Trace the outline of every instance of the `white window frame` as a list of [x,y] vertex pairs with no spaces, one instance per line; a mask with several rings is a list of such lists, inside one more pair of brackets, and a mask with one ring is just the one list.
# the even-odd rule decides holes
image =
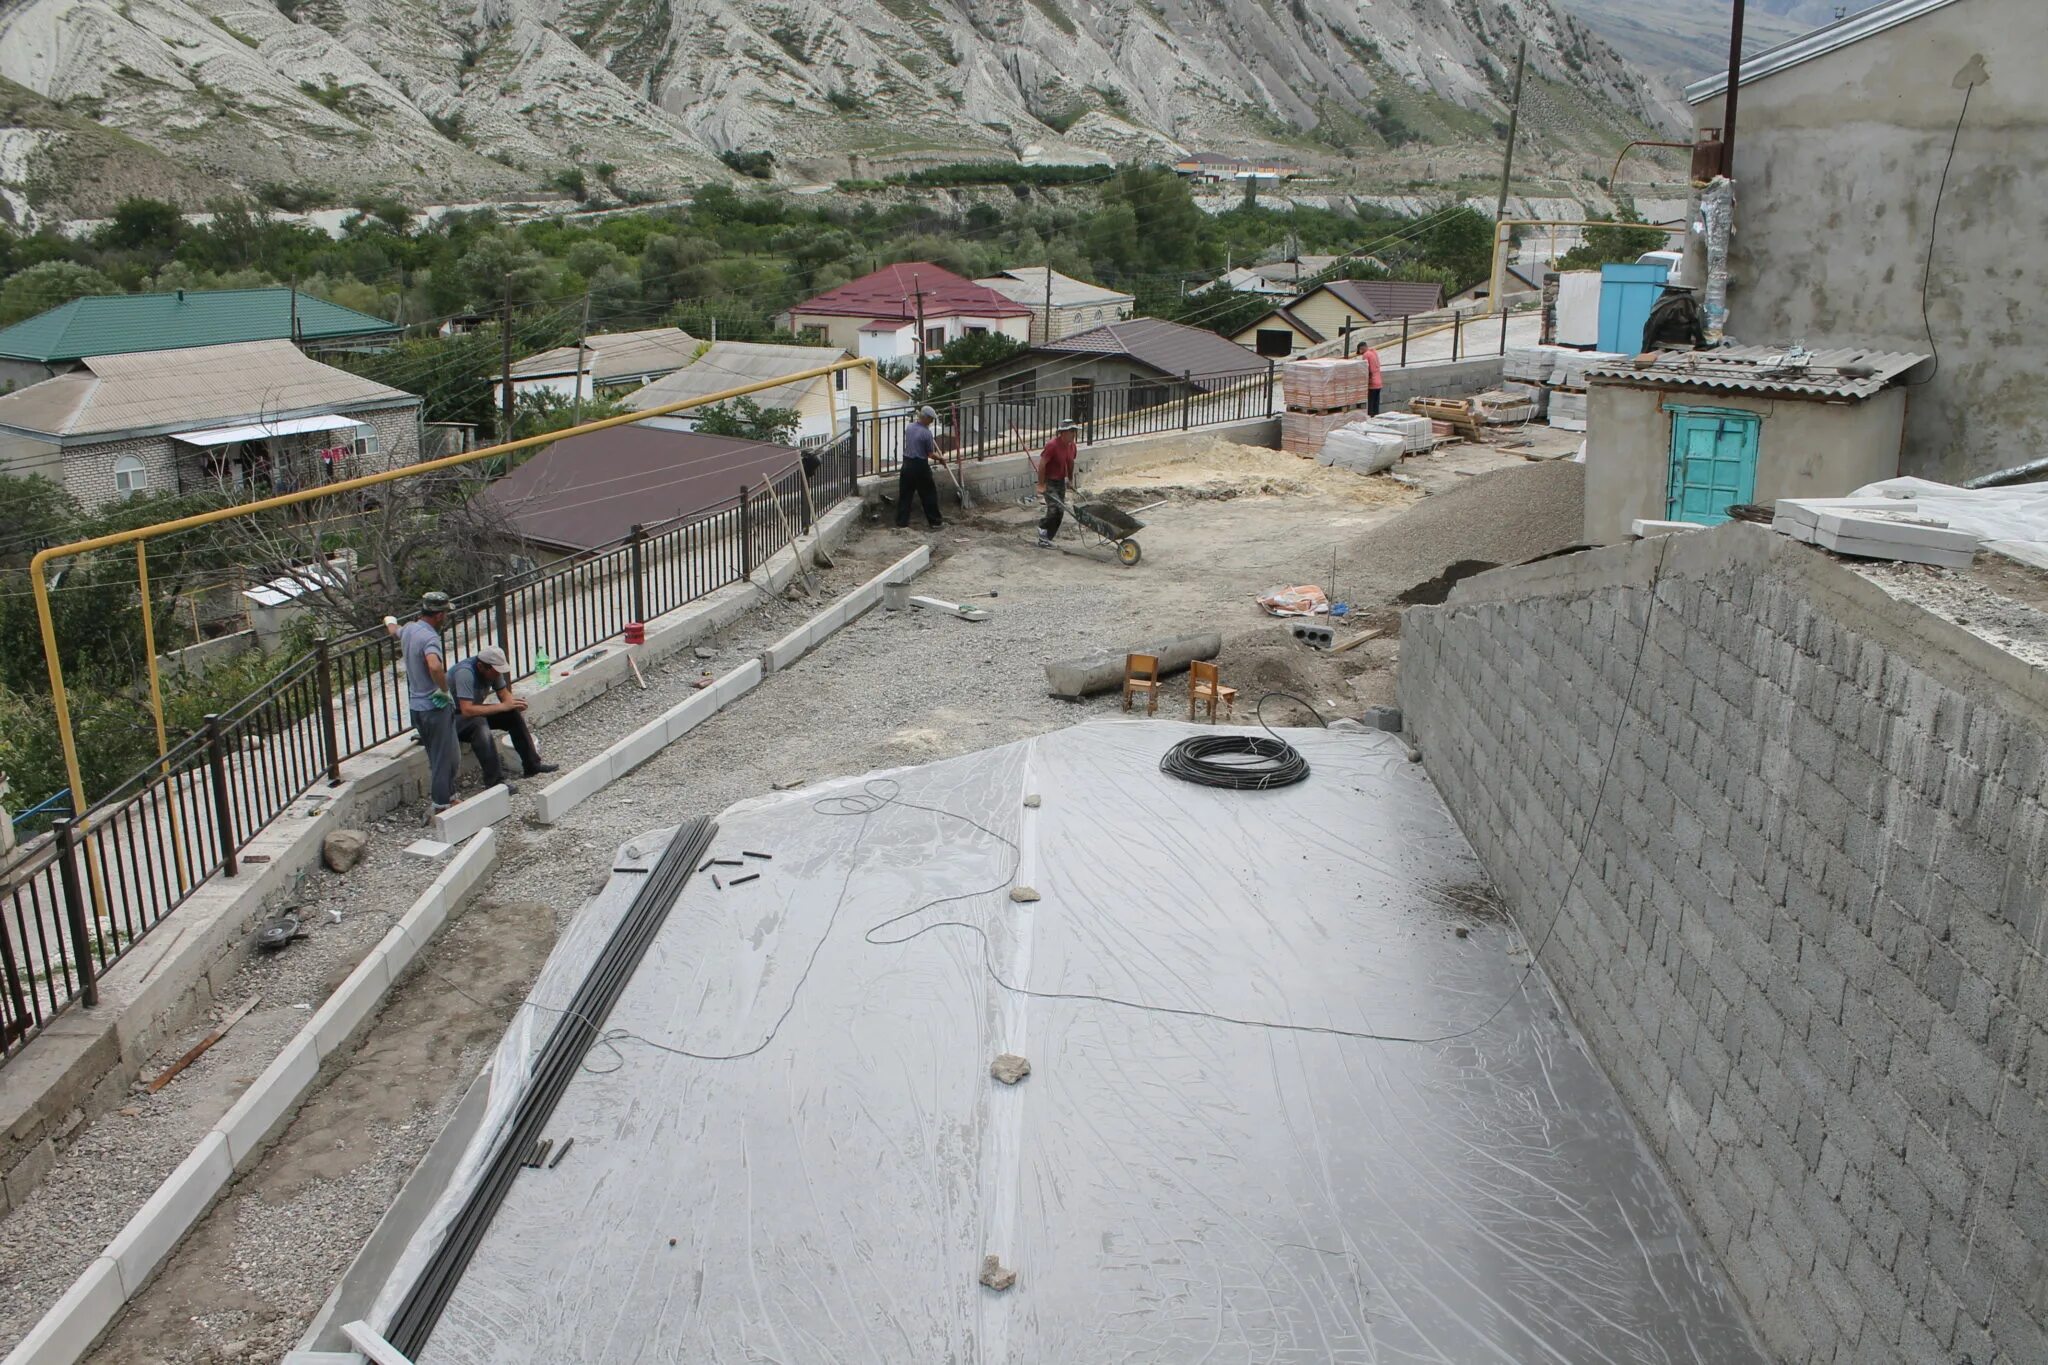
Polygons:
[[140,457],[132,453],[124,453],[115,457],[112,466],[112,476],[116,495],[125,499],[148,491],[150,479],[147,465]]
[[373,425],[366,422],[357,424],[355,436],[352,445],[352,452],[356,459],[374,459],[380,454],[381,444],[379,436]]

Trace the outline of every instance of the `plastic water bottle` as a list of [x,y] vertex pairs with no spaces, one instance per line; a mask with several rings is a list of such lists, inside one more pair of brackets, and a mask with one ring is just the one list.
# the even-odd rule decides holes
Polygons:
[[552,676],[552,661],[544,646],[537,648],[533,665],[537,687],[545,688],[551,684]]

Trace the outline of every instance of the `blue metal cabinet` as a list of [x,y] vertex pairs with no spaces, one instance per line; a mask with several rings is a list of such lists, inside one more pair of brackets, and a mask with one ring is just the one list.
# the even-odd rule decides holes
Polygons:
[[1761,415],[1737,409],[1665,405],[1672,418],[1666,518],[1708,524],[1725,523],[1729,506],[1753,501],[1760,441]]
[[1603,351],[1633,355],[1642,349],[1642,337],[1651,309],[1662,294],[1669,267],[1662,263],[1610,264],[1601,267],[1600,317],[1597,346]]

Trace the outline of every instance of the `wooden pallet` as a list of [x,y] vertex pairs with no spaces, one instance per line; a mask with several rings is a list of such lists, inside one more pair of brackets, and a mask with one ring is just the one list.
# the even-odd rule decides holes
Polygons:
[[1483,424],[1469,399],[1417,398],[1407,404],[1411,412],[1448,425],[1453,432],[1467,440],[1476,442],[1483,439]]

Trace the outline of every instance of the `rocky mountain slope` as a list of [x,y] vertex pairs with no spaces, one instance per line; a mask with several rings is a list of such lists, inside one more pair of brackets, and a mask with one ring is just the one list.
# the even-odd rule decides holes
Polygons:
[[[1477,170],[1495,159],[1515,40],[1531,39],[1525,168],[1578,173],[1621,136],[1669,118],[1669,89],[1641,78],[1585,26],[1543,0],[589,0],[18,0],[0,15],[0,76],[45,99],[51,108],[153,148],[190,180],[321,191],[333,199],[391,190],[419,203],[530,191],[564,168],[610,166],[614,185],[662,193],[719,170],[719,153],[774,150],[783,178],[823,178],[961,158],[1114,159],[1184,151],[1285,149],[1292,159],[1394,179]],[[103,210],[104,187],[67,177],[61,140],[0,127],[10,188],[48,212]],[[165,192],[193,197],[166,172]]]
[[[1578,17],[1630,61],[1651,75],[1686,82],[1726,69],[1732,0],[1557,0],[1560,8]],[[1835,20],[1837,10],[1849,15],[1876,5],[1881,0],[1752,0],[1745,10],[1744,53],[1754,54]]]

